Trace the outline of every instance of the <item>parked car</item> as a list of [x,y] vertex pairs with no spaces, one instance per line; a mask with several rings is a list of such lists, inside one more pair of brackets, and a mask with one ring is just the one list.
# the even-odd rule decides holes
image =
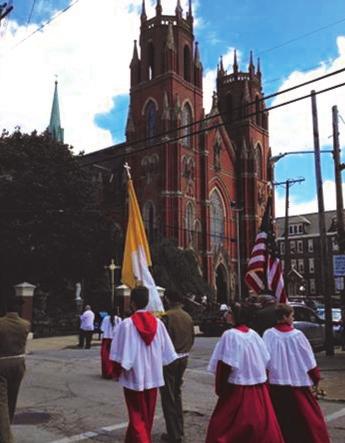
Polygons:
[[233,327],[228,323],[226,322],[225,317],[225,312],[218,310],[206,311],[203,313],[200,321],[199,328],[202,333],[207,336],[222,336],[223,332]]
[[311,309],[303,304],[295,303],[291,303],[291,305],[294,309],[294,322],[293,324],[295,328],[301,330],[305,334],[309,341],[314,351],[320,351],[324,349],[325,335],[324,320],[318,316],[316,312]]
[[[314,351],[320,351],[324,349],[325,335],[324,320],[317,315],[312,309],[300,303],[291,303],[291,305],[294,309],[295,314],[294,327],[302,331],[308,339]],[[223,312],[217,310],[215,311],[209,311],[204,313],[200,322],[199,328],[202,333],[207,336],[221,336],[224,331],[231,328],[231,325],[227,323]]]
[[[335,344],[341,344],[342,326],[343,328],[342,320],[342,316],[341,309],[339,308],[332,308],[333,333],[334,335]],[[323,308],[318,308],[317,311],[318,314],[321,319],[325,320],[325,309]]]

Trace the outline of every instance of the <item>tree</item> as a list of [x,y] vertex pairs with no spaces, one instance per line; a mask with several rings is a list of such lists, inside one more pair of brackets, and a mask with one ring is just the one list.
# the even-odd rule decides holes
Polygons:
[[4,131],[0,138],[0,266],[1,288],[6,288],[21,281],[27,280],[35,284],[39,283],[48,287],[60,286],[65,281],[79,281],[85,276],[91,276],[99,270],[103,270],[103,265],[108,261],[109,235],[109,226],[97,205],[96,194],[98,190],[92,180],[88,170],[80,166],[78,156],[74,156],[71,147],[54,141],[48,133],[38,134],[34,132],[27,135],[17,130],[11,134]]

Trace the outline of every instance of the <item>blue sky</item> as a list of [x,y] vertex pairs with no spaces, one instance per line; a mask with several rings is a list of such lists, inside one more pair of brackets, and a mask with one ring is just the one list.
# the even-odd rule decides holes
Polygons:
[[[62,124],[65,129],[66,142],[73,144],[77,151],[102,148],[124,140],[124,127],[127,114],[129,81],[129,64],[132,52],[132,41],[139,36],[139,13],[141,0],[80,0],[68,11],[58,17],[44,29],[17,46],[16,45],[57,12],[75,1],[65,0],[13,0],[14,8],[0,45],[0,57],[3,66],[8,67],[0,75],[1,83],[7,85],[8,96],[3,97],[5,111],[0,111],[1,124],[10,129],[18,123],[24,130],[43,129],[48,124],[53,88],[54,75],[58,73]],[[224,55],[225,64],[231,62],[233,47],[238,49],[242,69],[246,69],[250,50],[254,50],[254,56],[260,56],[264,82],[264,92],[268,94],[345,66],[345,13],[343,0],[332,0],[331,5],[323,0],[307,0],[292,0],[288,3],[278,0],[244,0],[240,2],[221,0],[213,1],[199,0],[194,3],[196,21],[195,34],[199,44],[205,74],[204,89],[205,108],[207,113],[214,84],[215,69],[220,55]],[[306,102],[270,113],[270,134],[273,153],[312,148],[310,103]],[[298,213],[316,210],[313,155],[291,155],[276,163],[276,180],[281,181],[291,178],[305,177],[305,183],[291,187],[291,213]],[[321,143],[324,150],[331,147],[331,106],[336,103],[345,121],[345,87],[326,97],[318,97]],[[322,161],[326,209],[334,208],[334,177],[332,157],[325,153]],[[345,80],[345,75],[341,74],[336,78],[314,86],[316,90]],[[281,189],[277,195],[277,214],[282,216],[285,190]],[[173,13],[176,0],[162,0],[163,12]],[[310,86],[297,94],[275,99],[275,103],[309,92]],[[345,139],[345,125],[340,121],[341,141],[343,146]],[[152,5],[147,1],[148,16],[152,14]],[[34,3],[31,20],[27,22]]]

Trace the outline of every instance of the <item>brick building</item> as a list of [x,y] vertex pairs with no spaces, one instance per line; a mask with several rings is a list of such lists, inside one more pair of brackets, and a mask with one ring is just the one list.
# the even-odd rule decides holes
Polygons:
[[[311,213],[302,215],[290,216],[288,221],[290,254],[291,263],[289,277],[289,295],[301,295],[322,296],[320,280],[321,272],[320,241],[318,213]],[[336,211],[326,211],[325,214],[328,250],[329,256],[329,267],[330,275],[333,275],[333,256],[340,254],[337,241],[336,218]],[[283,267],[284,266],[285,246],[285,217],[279,217],[276,220],[278,246],[282,260]],[[340,294],[340,289],[342,285],[342,278],[331,278],[331,295]]]
[[[193,249],[204,276],[217,291],[218,302],[237,296],[237,239],[240,239],[241,264],[243,273],[263,213],[272,172],[269,161],[268,116],[264,109],[260,65],[255,66],[251,55],[247,72],[240,71],[235,54],[232,72],[225,71],[221,60],[218,68],[217,89],[213,96],[212,110],[206,115],[203,106],[203,70],[198,44],[194,39],[192,1],[185,15],[178,0],[174,15],[164,15],[161,2],[157,0],[155,17],[147,18],[144,0],[142,6],[139,44],[135,41],[130,67],[131,90],[125,143],[107,148],[85,156],[84,161],[93,162],[97,180],[104,184],[102,194],[103,204],[113,218],[115,242],[119,244],[124,234],[126,218],[124,161],[129,162],[150,242],[162,238],[175,238],[179,247]],[[231,206],[231,202],[243,210],[236,212]],[[239,233],[236,228],[236,213],[239,217]]]

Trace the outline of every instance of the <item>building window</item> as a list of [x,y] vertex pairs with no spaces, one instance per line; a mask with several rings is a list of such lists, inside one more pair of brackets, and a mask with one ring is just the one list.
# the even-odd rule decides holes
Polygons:
[[280,243],[280,254],[281,256],[285,255],[285,242],[283,241],[281,242]]
[[291,254],[295,254],[296,252],[296,242],[294,241],[290,241],[290,252]]
[[194,215],[194,208],[191,202],[186,207],[185,227],[185,231],[186,235],[185,242],[187,247],[191,245],[193,239],[193,235]]
[[186,45],[184,48],[184,79],[189,82],[191,81],[191,61],[190,50],[188,46]]
[[224,225],[225,218],[224,211],[224,207],[222,199],[218,191],[214,190],[211,195],[210,200],[210,205],[211,227],[211,247],[216,248],[223,244],[225,228]]
[[313,274],[315,269],[314,266],[314,258],[309,258],[309,273]]
[[295,225],[293,226],[294,230],[294,234],[297,234],[298,230],[297,225]]
[[303,225],[301,224],[299,225],[298,226],[298,231],[301,235],[303,232]]
[[148,142],[149,144],[153,144],[154,142],[154,138],[153,138],[156,134],[156,107],[153,101],[149,101],[147,105],[146,112],[146,127],[147,137],[149,138]]
[[316,290],[315,281],[315,279],[310,279],[309,282],[309,286],[310,292],[311,294],[315,294]]
[[150,42],[148,46],[148,62],[149,76],[149,80],[152,80],[155,76],[154,59],[155,61],[154,47],[152,42]]
[[291,224],[289,227],[289,234],[293,234],[293,227]]
[[303,259],[299,259],[298,262],[298,273],[299,271],[302,275],[304,272],[304,261]]
[[308,239],[308,252],[313,253],[314,251],[313,239]]
[[154,241],[155,221],[155,211],[154,204],[149,201],[144,204],[143,211],[143,220],[147,233],[148,239],[150,243]]
[[183,106],[181,124],[183,126],[189,126],[183,129],[182,130],[182,137],[183,135],[182,142],[183,146],[190,147],[191,147],[191,131],[192,129],[190,125],[192,124],[192,112],[189,104],[187,103]]
[[262,176],[262,154],[261,150],[260,145],[257,145],[254,155],[255,155],[255,171],[257,175],[258,178],[260,179],[264,178]]
[[297,252],[299,253],[303,253],[303,241],[297,241]]

